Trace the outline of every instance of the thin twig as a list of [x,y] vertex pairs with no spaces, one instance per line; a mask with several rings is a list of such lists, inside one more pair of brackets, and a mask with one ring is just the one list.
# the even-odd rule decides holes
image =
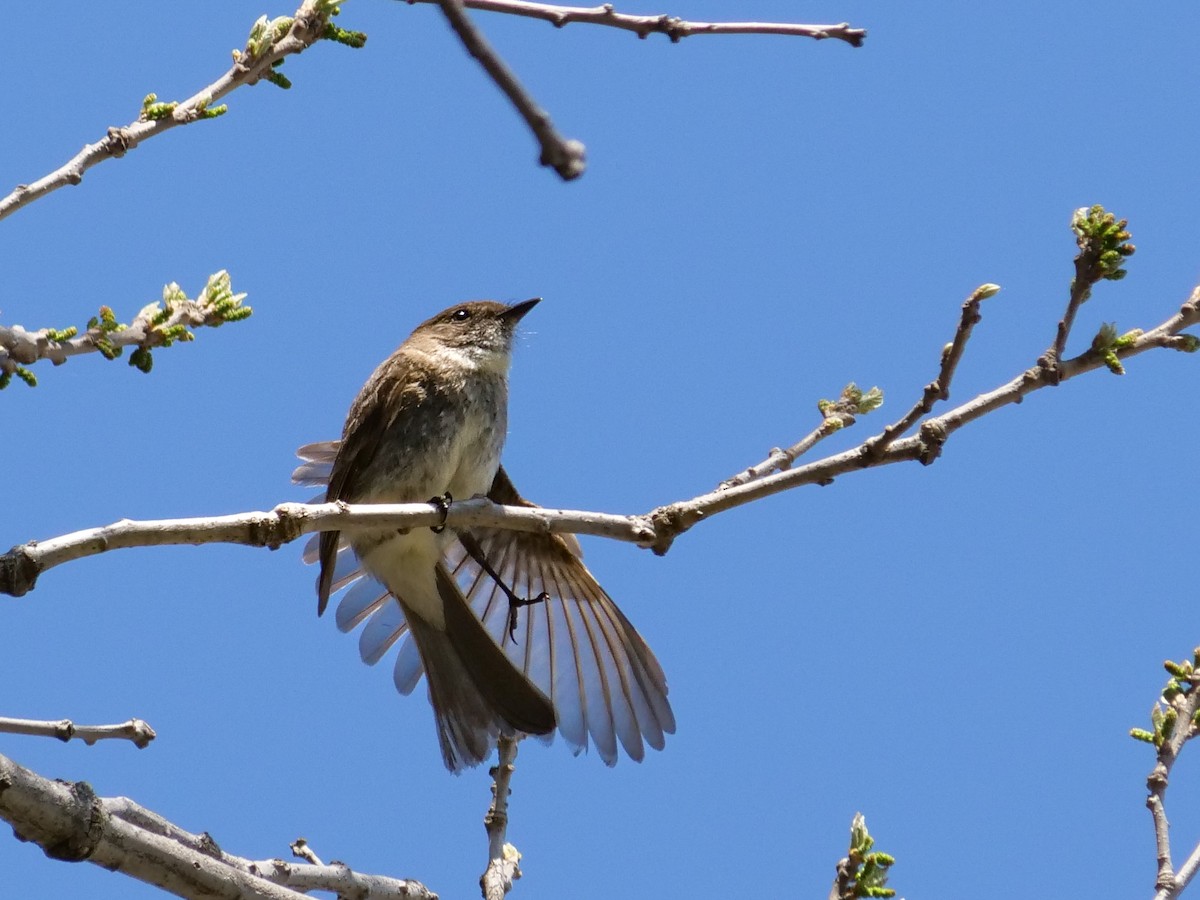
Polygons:
[[996,294],[1000,289],[998,285],[984,284],[975,289],[962,305],[960,320],[952,341],[943,348],[939,375],[925,387],[922,396],[902,419],[886,427],[881,434],[867,442],[865,446],[865,455],[874,457],[881,453],[892,443],[911,429],[921,417],[929,413],[936,401],[948,399],[952,379],[974,327],[981,319],[979,308],[982,301]]
[[1187,859],[1177,872],[1175,878],[1178,888],[1175,894],[1177,896],[1190,884],[1200,869],[1200,842],[1193,849]]
[[1129,241],[1130,235],[1125,229],[1127,220],[1116,221],[1116,217],[1099,206],[1079,208],[1073,215],[1071,224],[1080,250],[1074,260],[1075,274],[1070,287],[1067,308],[1057,326],[1055,340],[1039,360],[1039,364],[1048,370],[1052,383],[1058,384],[1059,364],[1065,352],[1067,342],[1079,309],[1091,296],[1092,288],[1102,280],[1118,280],[1126,275],[1123,269],[1125,259],[1136,251]]
[[0,717],[0,733],[20,734],[34,736],[54,737],[64,742],[77,739],[90,746],[100,740],[109,739],[128,740],[140,749],[145,748],[156,736],[154,729],[141,719],[133,718],[121,724],[88,726],[77,725],[68,719],[53,721],[32,720]]
[[821,440],[844,428],[852,426],[859,417],[882,405],[883,395],[876,387],[865,393],[852,383],[845,387],[837,401],[822,400],[817,404],[824,421],[819,426],[799,441],[786,449],[772,448],[765,460],[720,483],[717,490],[726,490],[790,468],[800,456],[807,452]]
[[[587,511],[501,506],[480,498],[452,503],[445,512],[426,503],[362,505],[285,503],[268,512],[250,512],[226,516],[142,521],[127,520],[42,541],[17,546],[0,556],[0,593],[20,596],[33,588],[39,574],[57,565],[119,548],[189,544],[230,543],[276,548],[307,533],[318,531],[446,525],[453,528],[489,527],[531,532],[586,534],[634,543],[663,555],[675,538],[705,518],[802,485],[831,483],[836,477],[863,469],[905,461],[934,462],[948,439],[958,429],[995,410],[1020,402],[1029,393],[1107,366],[1103,353],[1090,349],[1079,356],[1061,363],[1056,374],[1038,364],[997,388],[922,423],[917,434],[894,441],[874,457],[865,452],[869,442],[813,462],[725,490],[719,490],[657,508],[648,513],[625,516]],[[1196,350],[1197,338],[1179,332],[1200,322],[1200,291],[1198,287],[1175,315],[1112,352],[1124,360],[1152,349]]]
[[278,860],[253,861],[224,852],[209,835],[190,834],[126,798],[99,798],[85,782],[72,783],[47,779],[0,755],[0,818],[9,823],[19,838],[37,843],[52,858],[70,861],[87,861],[113,871],[118,871],[181,896],[251,896],[268,900],[305,900],[308,891],[323,890],[346,896],[416,900],[437,900],[421,882],[353,873],[345,865],[317,866],[291,864]]
[[523,117],[541,146],[540,164],[553,168],[563,180],[570,181],[583,174],[586,164],[585,146],[577,140],[564,138],[555,128],[549,114],[538,105],[518,81],[515,75],[495,52],[464,11],[462,0],[436,0],[444,15],[469,53],[478,61]]
[[311,865],[320,866],[325,865],[303,837],[297,839],[290,845],[290,849],[294,856],[303,860]]
[[514,881],[521,877],[519,862],[521,855],[512,844],[506,842],[508,818],[508,801],[511,791],[510,784],[515,767],[518,739],[502,734],[498,740],[498,764],[489,771],[493,779],[492,789],[492,800],[484,819],[488,840],[489,863],[479,881],[484,900],[502,900],[511,891]]
[[1058,323],[1054,342],[1038,362],[1053,371],[1065,352],[1065,347],[1079,309],[1090,295],[1093,283],[1081,276],[1082,272],[1081,257],[1075,259],[1076,276],[1072,281],[1067,305],[1062,318]]
[[[673,43],[690,36],[705,34],[769,34],[807,37],[818,40],[830,38],[843,41],[854,47],[860,47],[866,36],[866,30],[850,27],[849,23],[822,25],[767,22],[689,22],[667,14],[643,15],[617,13],[611,3],[590,7],[577,7],[518,0],[462,0],[468,8],[540,19],[559,27],[574,23],[586,23],[612,27],[632,32],[642,39],[655,32],[665,34]],[[405,0],[408,4],[440,2],[442,0]]]
[[89,144],[60,168],[31,183],[20,185],[0,201],[0,220],[60,187],[79,184],[87,170],[107,159],[123,156],[142,142],[177,126],[212,117],[220,112],[213,105],[238,87],[254,83],[272,73],[273,67],[287,56],[300,53],[324,36],[330,15],[325,0],[306,0],[294,14],[291,26],[285,34],[253,55],[247,51],[236,53],[233,66],[216,81],[161,115],[148,117],[145,109],[140,117],[126,126],[109,128],[106,135],[95,143]]
[[1175,900],[1195,876],[1200,866],[1200,844],[1195,847],[1177,874],[1173,869],[1168,819],[1166,813],[1166,794],[1172,769],[1184,744],[1200,733],[1200,727],[1195,720],[1200,706],[1200,674],[1193,674],[1187,680],[1192,689],[1186,693],[1181,693],[1166,702],[1171,714],[1176,716],[1176,724],[1171,734],[1157,749],[1156,763],[1147,779],[1148,794],[1146,804],[1151,813],[1155,834],[1157,868],[1155,900]]
[[799,441],[786,449],[775,447],[770,450],[766,459],[721,482],[718,486],[718,490],[725,490],[745,484],[779,471],[786,471],[792,466],[797,458],[817,444],[821,440],[834,433],[839,429],[830,426],[827,420]]

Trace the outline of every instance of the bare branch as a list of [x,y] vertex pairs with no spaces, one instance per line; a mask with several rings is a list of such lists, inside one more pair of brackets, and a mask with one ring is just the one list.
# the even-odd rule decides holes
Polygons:
[[133,718],[121,724],[89,726],[76,725],[70,720],[47,721],[7,718],[0,717],[0,733],[53,737],[65,742],[78,738],[90,746],[103,739],[114,739],[129,740],[140,749],[146,748],[156,736],[155,730],[142,720]]
[[233,65],[222,77],[180,103],[158,103],[153,95],[146,97],[140,117],[126,126],[109,128],[105,137],[85,147],[62,167],[31,183],[20,185],[0,201],[0,220],[62,186],[79,184],[87,170],[107,159],[123,156],[143,141],[175,127],[222,114],[226,109],[213,105],[238,87],[254,83],[264,78],[286,85],[274,69],[287,56],[300,53],[323,37],[354,45],[365,37],[333,28],[329,21],[334,4],[327,0],[305,0],[293,16],[268,22],[264,17],[256,23],[249,42],[243,51],[235,51]]
[[[865,29],[851,28],[848,23],[821,25],[763,22],[691,22],[669,15],[640,15],[617,13],[611,3],[590,7],[577,7],[518,0],[463,0],[463,5],[469,8],[545,20],[559,28],[577,22],[613,27],[633,32],[641,39],[655,32],[664,34],[674,43],[686,37],[704,34],[767,34],[808,37],[818,40],[829,38],[840,40],[859,48],[867,35]],[[408,4],[439,2],[443,0],[405,0]]]
[[569,532],[597,535],[649,545],[656,537],[647,517],[494,505],[484,498],[452,503],[447,513],[426,503],[357,505],[284,503],[267,512],[253,512],[222,516],[140,521],[126,520],[48,540],[21,545],[0,556],[0,592],[19,597],[31,589],[40,573],[61,564],[112,550],[132,547],[231,543],[275,549],[309,532],[363,528],[407,528],[445,524],[453,528],[487,526],[534,532]]
[[515,766],[518,744],[517,739],[503,734],[498,740],[498,764],[489,771],[493,779],[492,790],[492,801],[484,819],[485,826],[488,836],[489,863],[479,882],[484,900],[502,900],[512,889],[514,881],[521,877],[519,862],[521,855],[513,845],[506,842],[508,818],[508,801],[511,791],[510,785]]
[[547,112],[538,105],[518,81],[515,75],[495,52],[465,13],[461,0],[437,0],[445,16],[469,53],[478,61],[523,117],[541,146],[540,164],[553,168],[563,180],[570,181],[582,175],[586,166],[584,145],[576,140],[564,138],[556,129]]
[[886,427],[882,433],[867,443],[867,453],[872,456],[877,455],[898,438],[909,431],[921,417],[931,411],[935,402],[947,400],[952,379],[974,327],[981,319],[979,308],[981,302],[999,292],[1000,286],[988,283],[976,288],[962,305],[960,321],[952,341],[943,348],[940,371],[937,377],[925,387],[922,397],[901,420]]
[[321,866],[325,864],[322,861],[312,849],[303,837],[296,839],[290,846],[293,855],[312,865]]
[[1159,347],[1191,352],[1200,347],[1200,339],[1179,332],[1200,322],[1200,289],[1196,288],[1179,312],[1151,331],[1129,336],[1119,346],[1103,351],[1094,348],[1054,366],[1039,363],[1007,383],[923,423],[915,435],[897,440],[872,453],[872,441],[793,469],[661,507],[644,514],[624,516],[586,511],[500,506],[481,498],[452,503],[446,512],[427,503],[362,505],[283,503],[270,512],[251,512],[226,516],[144,521],[122,520],[111,525],[17,546],[0,557],[0,593],[20,596],[32,589],[40,573],[69,561],[120,548],[187,544],[232,543],[275,548],[313,531],[446,525],[452,528],[490,527],[532,532],[584,534],[631,542],[663,555],[677,536],[712,515],[806,484],[829,484],[839,475],[903,461],[934,462],[951,434],[960,428],[997,409],[1020,402],[1029,393],[1110,365],[1108,356],[1122,360]]
[[18,839],[36,842],[50,858],[76,862],[86,861],[130,876],[182,896],[250,896],[272,900],[304,900],[307,891],[320,890],[364,898],[414,898],[434,900],[438,897],[419,882],[356,874],[343,865],[322,866],[294,865],[277,859],[257,862],[225,853],[210,836],[189,833],[125,798],[99,798],[85,782],[51,781],[0,755],[0,818],[11,824]]

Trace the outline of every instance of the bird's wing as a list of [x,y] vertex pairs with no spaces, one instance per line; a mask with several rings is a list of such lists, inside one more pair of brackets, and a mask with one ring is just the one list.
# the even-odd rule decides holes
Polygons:
[[[308,456],[317,457],[328,464],[324,480],[328,483],[324,501],[353,500],[356,496],[354,477],[364,469],[360,462],[373,459],[389,423],[388,404],[363,400],[367,390],[373,388],[375,392],[390,390],[388,379],[379,377],[377,372],[353,404],[349,414],[347,432],[352,437],[340,441],[316,443],[300,448],[298,455],[312,464],[316,461]],[[339,531],[326,531],[318,537],[318,560],[320,567],[317,585],[319,615],[324,613],[330,594],[336,591],[337,571],[336,557],[342,544]],[[301,466],[293,474],[293,481],[300,479],[305,466]]]
[[[518,597],[533,598],[545,591],[547,599],[518,609],[516,627],[509,636],[509,598],[457,540],[449,544],[444,561],[490,634],[513,661],[553,701],[561,733],[576,754],[584,751],[592,742],[606,765],[616,764],[618,741],[633,760],[644,758],[644,744],[661,750],[665,735],[676,729],[665,677],[650,648],[583,564],[575,537],[478,528],[470,532],[490,565]],[[413,690],[423,674],[419,657],[398,604],[389,601],[388,589],[361,571],[351,551],[343,544],[331,569],[331,589],[348,588],[337,606],[336,620],[340,630],[349,631],[366,621],[360,636],[360,656],[371,665],[378,661],[400,641],[394,672],[396,687],[405,695]],[[338,454],[336,441],[304,446],[298,453],[304,463],[295,470],[293,481],[320,486]],[[509,505],[535,506],[520,496],[501,467],[488,495],[492,501]],[[318,541],[311,540],[304,554],[307,563],[318,560]]]

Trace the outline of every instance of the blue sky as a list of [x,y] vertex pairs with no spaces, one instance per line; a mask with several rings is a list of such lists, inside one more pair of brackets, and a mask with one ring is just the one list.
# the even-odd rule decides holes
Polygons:
[[[546,298],[525,323],[513,370],[507,466],[524,493],[547,505],[630,513],[699,494],[815,426],[815,403],[852,381],[885,389],[885,408],[821,447],[842,450],[901,414],[931,377],[964,297],[981,282],[997,282],[952,388],[955,404],[1014,377],[1051,342],[1072,272],[1071,210],[1097,202],[1128,218],[1137,248],[1124,283],[1101,285],[1082,311],[1071,349],[1082,351],[1101,322],[1151,328],[1172,314],[1200,277],[1196,217],[1200,9],[1160,3],[1151,21],[1114,2],[1037,4],[708,2],[620,3],[620,9],[697,18],[851,22],[870,30],[864,48],[777,37],[695,37],[677,45],[606,29],[474,16],[564,132],[588,144],[589,171],[572,185],[537,167],[533,139],[431,7],[352,0],[339,21],[371,36],[363,51],[323,45],[285,63],[292,91],[262,85],[233,93],[227,116],[162,135],[0,223],[0,317],[30,328],[81,324],[104,302],[126,320],[173,280],[193,294],[212,271],[228,269],[255,316],[158,354],[150,377],[95,356],[39,369],[40,388],[6,390],[0,540],[5,546],[118,520],[257,510],[308,496],[288,483],[298,444],[337,436],[348,404],[370,371],[421,319],[461,298]],[[1197,359],[1159,351],[1132,360],[1123,379],[1098,372],[991,415],[954,435],[937,464],[867,471],[723,514],[687,533],[664,559],[626,545],[585,540],[588,565],[656,651],[669,679],[679,732],[639,766],[531,744],[519,756],[509,837],[524,854],[523,897],[691,896],[720,883],[743,896],[825,895],[856,810],[897,862],[891,883],[907,898],[1150,894],[1155,852],[1143,792],[1153,753],[1131,740],[1166,677],[1159,665],[1200,643],[1193,593]],[[31,595],[0,604],[0,714],[95,723],[144,717],[160,734],[149,750],[0,736],[0,751],[47,776],[90,781],[101,795],[126,795],[245,857],[283,856],[295,836],[363,871],[419,878],[446,897],[474,896],[485,858],[486,771],[452,777],[442,768],[425,698],[396,696],[387,667],[360,664],[355,639],[315,616],[313,577],[295,544],[274,552],[220,546],[120,551],[48,572]],[[258,14],[292,10],[234,2],[88,5],[49,1],[10,9],[0,184],[32,181],[137,112],[144,94],[179,100],[216,78]],[[145,898],[158,892],[94,867],[49,862],[36,847],[0,838],[0,894]],[[1200,837],[1195,763],[1184,753],[1167,802],[1179,855]]]

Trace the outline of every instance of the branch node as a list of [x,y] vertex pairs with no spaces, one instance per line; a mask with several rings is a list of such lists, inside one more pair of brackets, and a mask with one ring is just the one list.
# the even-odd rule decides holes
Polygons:
[[935,419],[924,422],[918,431],[921,445],[917,458],[922,465],[930,465],[941,455],[942,449],[948,437],[948,432],[945,426],[941,421]]
[[73,820],[74,828],[68,833],[60,835],[60,841],[44,844],[44,852],[49,858],[67,862],[80,862],[89,859],[97,848],[103,834],[106,815],[100,800],[87,782],[79,781],[71,784],[70,789],[74,801]]
[[656,508],[650,515],[654,536],[653,540],[648,546],[655,555],[662,556],[667,553],[676,537],[688,530],[705,516],[703,511],[678,504]]
[[40,565],[31,557],[24,547],[16,546],[0,557],[0,592],[16,597],[20,597],[32,590],[42,569]]

